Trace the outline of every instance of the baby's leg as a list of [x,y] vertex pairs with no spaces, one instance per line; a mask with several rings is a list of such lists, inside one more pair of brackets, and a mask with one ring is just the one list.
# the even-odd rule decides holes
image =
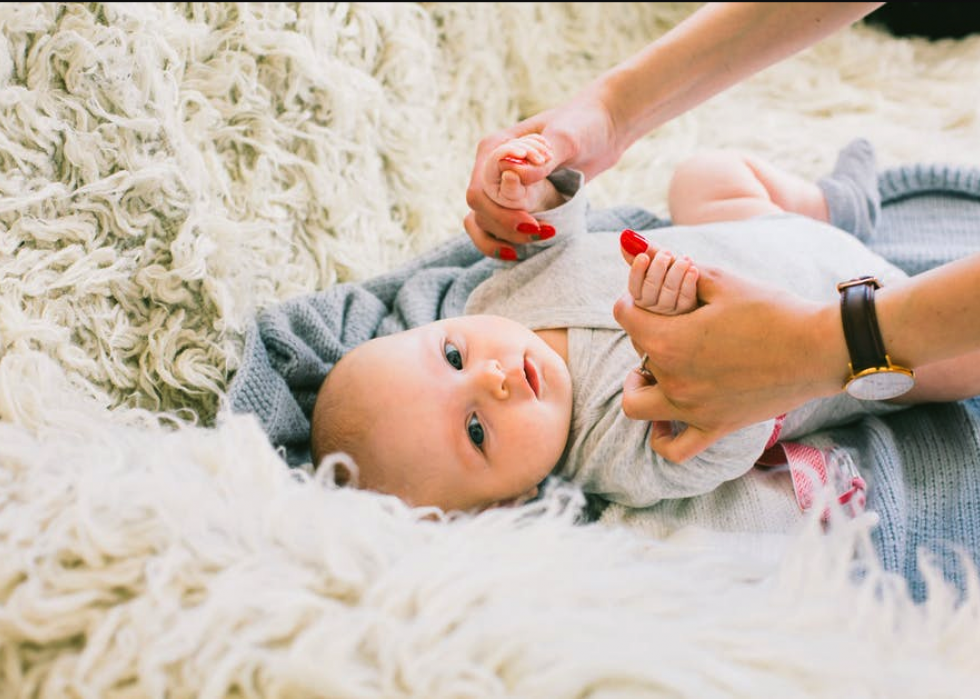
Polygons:
[[[697,288],[698,270],[687,256],[676,258],[669,251],[659,250],[651,257],[648,252],[640,252],[634,256],[630,264],[630,271],[628,279],[628,289],[634,300],[634,304],[651,312],[666,315],[675,315],[692,311],[697,307]],[[635,249],[647,250],[646,241],[633,231],[625,230],[621,237],[624,249],[629,250],[629,245],[636,244]]]
[[761,215],[785,212],[794,212],[826,222],[829,217],[824,194],[817,185],[758,158],[728,151],[710,151],[693,157],[679,165],[671,179],[668,196],[670,213],[673,223],[681,225],[689,225],[722,221],[741,220]]
[[552,158],[550,146],[539,134],[531,134],[502,144],[487,158],[485,165],[483,189],[487,196],[500,206],[513,209],[522,209],[531,213],[547,210],[561,205],[566,200],[557,191],[550,181],[546,178],[528,185],[524,184],[520,176],[520,165],[525,164],[541,165]]

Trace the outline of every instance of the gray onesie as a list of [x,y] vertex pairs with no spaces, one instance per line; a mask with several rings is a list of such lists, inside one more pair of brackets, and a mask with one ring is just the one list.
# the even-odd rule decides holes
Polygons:
[[[533,329],[568,328],[568,361],[573,384],[572,423],[568,446],[554,473],[581,486],[583,490],[634,509],[663,503],[669,531],[685,523],[740,529],[777,529],[800,516],[788,475],[763,473],[752,469],[774,431],[774,419],[755,424],[730,434],[687,462],[673,463],[657,455],[648,445],[649,423],[628,419],[621,410],[622,386],[626,374],[640,362],[629,338],[612,317],[613,302],[626,291],[628,268],[619,251],[619,231],[586,232],[586,202],[578,173],[566,173],[563,191],[572,197],[559,208],[536,215],[556,228],[558,236],[537,246],[529,258],[499,270],[475,289],[466,306],[466,314],[486,313],[508,317]],[[836,282],[866,274],[876,274],[883,284],[899,283],[908,276],[847,233],[829,225],[793,214],[781,214],[734,222],[660,228],[642,233],[656,247],[692,257],[695,263],[729,268],[740,274],[778,284],[806,298],[822,301],[837,299]],[[862,415],[895,410],[893,405],[858,401],[843,393],[831,398],[812,401],[786,416],[780,439],[792,439],[813,430],[853,420]]]

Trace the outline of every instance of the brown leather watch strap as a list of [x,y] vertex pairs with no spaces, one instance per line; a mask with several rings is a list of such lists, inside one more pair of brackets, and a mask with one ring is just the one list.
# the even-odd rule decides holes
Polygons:
[[841,295],[841,316],[845,338],[851,360],[852,372],[856,374],[869,368],[886,366],[888,362],[876,315],[874,301],[874,291],[881,286],[875,277],[862,277],[837,285]]

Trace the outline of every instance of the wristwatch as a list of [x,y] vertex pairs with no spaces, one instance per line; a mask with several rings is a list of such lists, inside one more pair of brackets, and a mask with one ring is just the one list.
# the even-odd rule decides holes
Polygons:
[[892,363],[884,347],[877,320],[874,302],[874,292],[881,286],[875,276],[865,276],[836,284],[841,298],[841,314],[844,334],[850,357],[848,378],[843,389],[853,397],[863,400],[884,400],[902,395],[914,386],[914,371]]

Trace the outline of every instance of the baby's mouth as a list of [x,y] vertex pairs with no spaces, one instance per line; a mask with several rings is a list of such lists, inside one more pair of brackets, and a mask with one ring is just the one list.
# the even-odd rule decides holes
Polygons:
[[536,398],[540,398],[540,379],[536,368],[529,358],[525,357],[524,362],[524,371],[527,382]]

